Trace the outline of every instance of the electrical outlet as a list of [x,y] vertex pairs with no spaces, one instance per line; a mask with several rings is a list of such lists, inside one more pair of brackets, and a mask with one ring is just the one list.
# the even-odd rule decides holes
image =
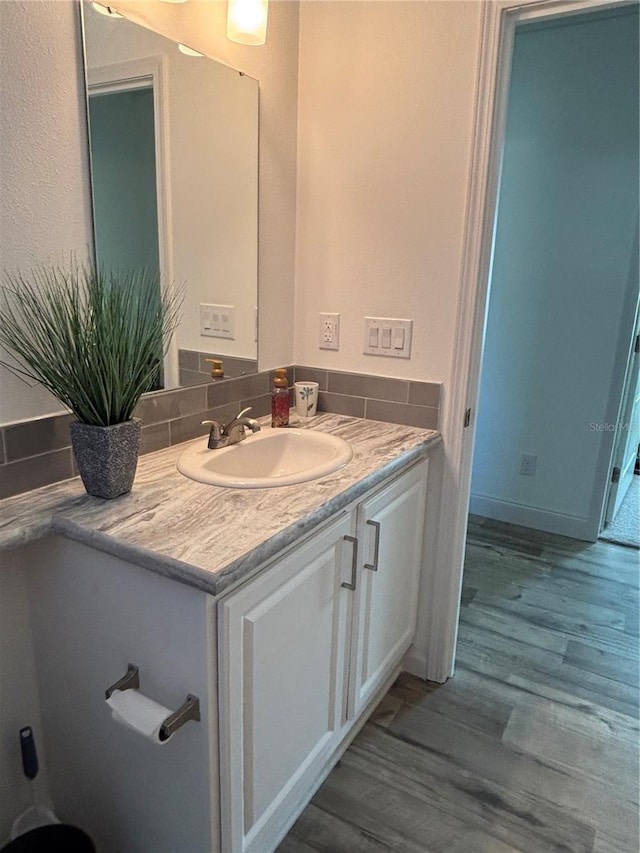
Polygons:
[[526,476],[535,476],[537,464],[537,456],[523,453],[521,455],[521,461],[519,473]]
[[319,338],[319,348],[324,349],[339,350],[339,325],[340,315],[332,313],[320,313]]

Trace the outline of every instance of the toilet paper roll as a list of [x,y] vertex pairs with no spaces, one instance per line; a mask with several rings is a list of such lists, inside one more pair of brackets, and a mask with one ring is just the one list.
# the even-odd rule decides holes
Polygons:
[[159,735],[161,726],[173,712],[135,689],[128,689],[124,691],[115,690],[106,701],[112,711],[113,720],[145,737],[155,743],[161,745],[168,741],[161,741]]

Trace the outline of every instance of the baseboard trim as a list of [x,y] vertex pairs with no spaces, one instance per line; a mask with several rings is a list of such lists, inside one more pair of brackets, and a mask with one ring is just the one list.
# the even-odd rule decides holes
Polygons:
[[473,514],[546,532],[565,536],[581,540],[593,541],[588,532],[588,519],[555,512],[480,495],[471,494],[470,498],[469,511]]
[[423,680],[427,680],[427,667],[428,667],[426,654],[421,654],[412,646],[405,655],[402,661],[402,671],[405,671]]

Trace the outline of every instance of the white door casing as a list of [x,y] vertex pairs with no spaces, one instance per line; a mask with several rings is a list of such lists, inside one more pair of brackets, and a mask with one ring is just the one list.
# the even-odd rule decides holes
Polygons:
[[[613,521],[624,499],[633,479],[636,458],[640,441],[640,351],[637,346],[640,339],[640,305],[636,314],[635,334],[628,358],[623,398],[620,408],[620,413],[615,423],[615,438],[611,470],[617,469],[617,479],[610,478],[608,493],[603,520],[607,524]],[[634,274],[637,276],[637,263]]]
[[[475,430],[475,414],[478,402],[493,234],[498,194],[514,36],[516,24],[526,20],[540,20],[627,5],[627,1],[593,0],[490,0],[483,3],[481,40],[477,79],[474,137],[470,164],[461,279],[459,290],[453,362],[449,393],[445,397],[442,415],[442,429],[445,450],[442,468],[438,537],[435,546],[434,566],[428,588],[430,603],[427,638],[427,678],[441,683],[453,674],[460,601]],[[607,457],[600,466],[606,483]],[[467,409],[471,414],[468,428],[464,424]]]
[[[151,87],[153,91],[158,239],[160,270],[164,287],[170,292],[175,288],[172,232],[173,234],[170,169],[170,121],[168,95],[167,64],[164,56],[149,56],[91,68],[87,68],[87,99],[93,94],[102,94]],[[165,387],[174,388],[179,386],[177,336],[173,334],[164,358],[163,371]],[[89,157],[91,157],[91,146],[89,146]],[[91,183],[93,173],[90,167]]]

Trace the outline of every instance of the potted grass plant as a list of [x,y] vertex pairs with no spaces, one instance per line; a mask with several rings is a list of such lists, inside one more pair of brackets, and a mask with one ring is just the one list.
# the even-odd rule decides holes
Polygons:
[[162,288],[159,275],[143,269],[122,273],[106,272],[89,263],[84,265],[73,262],[67,266],[53,265],[7,275],[7,283],[0,291],[0,343],[17,361],[10,369],[25,380],[35,380],[47,389],[74,414],[77,420],[71,423],[71,442],[85,489],[89,494],[104,498],[113,498],[131,491],[140,447],[141,423],[132,415],[141,395],[156,385],[162,366],[162,358],[178,322],[182,293],[171,294]]

